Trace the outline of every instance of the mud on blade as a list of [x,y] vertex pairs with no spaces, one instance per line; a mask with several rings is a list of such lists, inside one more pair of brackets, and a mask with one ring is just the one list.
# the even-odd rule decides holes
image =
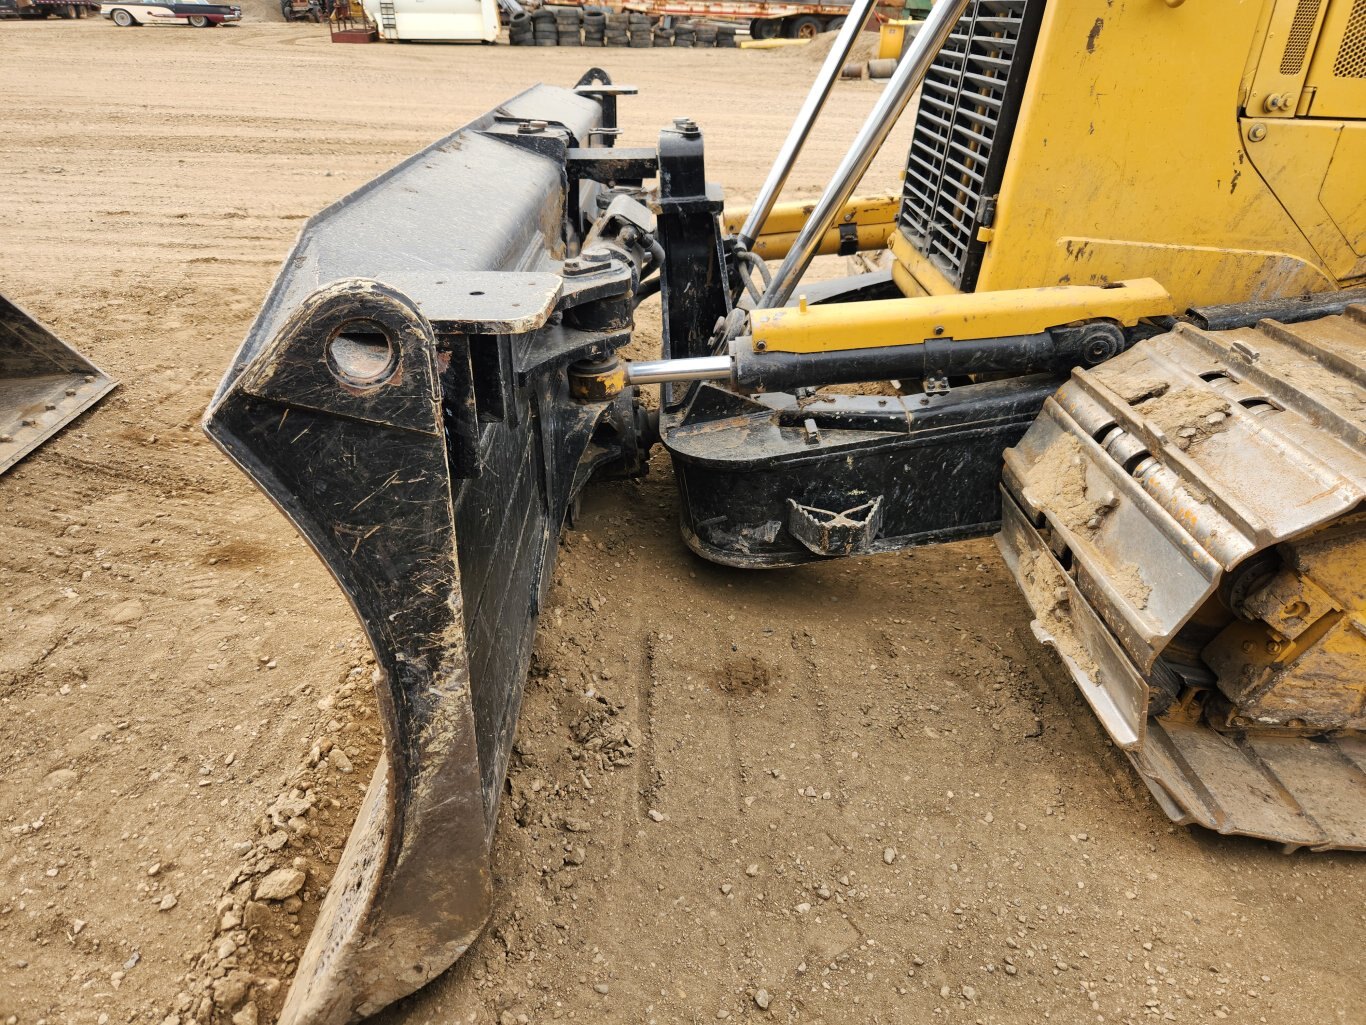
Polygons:
[[359,1019],[426,984],[462,954],[486,921],[490,904],[490,846],[539,608],[566,509],[592,472],[641,473],[643,453],[629,389],[573,387],[568,367],[604,367],[630,335],[632,299],[648,255],[597,227],[586,244],[586,211],[598,209],[599,186],[568,175],[567,160],[611,139],[616,91],[602,77],[578,90],[536,87],[427,148],[309,221],[205,416],[205,430],[291,520],[336,577],[368,635],[380,669],[376,688],[386,747],[288,995],[281,1022],[329,1025]]

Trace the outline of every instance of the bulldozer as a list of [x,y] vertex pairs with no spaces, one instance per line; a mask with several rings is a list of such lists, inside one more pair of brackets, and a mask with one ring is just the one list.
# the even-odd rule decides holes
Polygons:
[[[206,412],[205,431],[287,516],[335,576],[372,643],[385,748],[284,1005],[287,1025],[338,1025],[365,1017],[432,980],[466,951],[490,913],[492,839],[534,635],[563,524],[592,480],[642,474],[657,444],[672,460],[683,542],[703,559],[742,569],[788,567],[993,535],[1032,612],[1032,625],[1172,821],[1312,849],[1366,850],[1366,2],[1351,0],[938,0],[816,201],[778,201],[870,4],[859,0],[821,69],[763,188],[748,209],[731,209],[706,172],[702,124],[680,116],[648,147],[620,147],[619,105],[634,91],[594,68],[570,89],[538,84],[448,135],[311,219]],[[855,195],[865,171],[907,109],[912,134],[902,182],[879,195]],[[644,298],[659,295],[660,358],[624,359]],[[887,252],[887,264],[836,279],[806,280],[816,257]]]

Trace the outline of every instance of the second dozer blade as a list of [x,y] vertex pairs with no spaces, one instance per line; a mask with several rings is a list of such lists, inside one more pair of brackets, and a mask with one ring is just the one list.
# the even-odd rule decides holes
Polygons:
[[109,393],[117,385],[106,374],[15,303],[0,294],[0,475]]

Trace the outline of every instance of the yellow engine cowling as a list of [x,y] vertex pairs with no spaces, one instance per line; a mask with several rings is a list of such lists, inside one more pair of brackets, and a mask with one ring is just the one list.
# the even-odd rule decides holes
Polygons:
[[[954,115],[939,96],[933,71],[927,81],[908,168],[907,205],[933,188],[936,224],[904,214],[892,242],[898,283],[908,295],[995,291],[1062,284],[1093,284],[1150,276],[1169,289],[1178,309],[1326,291],[1366,279],[1366,4],[1358,0],[1226,0],[1210,2],[1067,0],[1029,9],[1033,0],[1018,4],[1029,39],[1002,41],[995,63],[1033,47],[1010,124],[991,122],[995,95],[978,104],[970,91],[960,90]],[[977,44],[985,59],[968,63],[992,78],[992,22],[983,12]],[[948,153],[933,180],[924,158],[926,142]],[[953,255],[958,241],[974,251],[967,274]]]

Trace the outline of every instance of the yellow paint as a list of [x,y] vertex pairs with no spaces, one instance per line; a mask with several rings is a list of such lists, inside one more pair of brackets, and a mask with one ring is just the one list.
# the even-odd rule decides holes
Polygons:
[[1316,50],[1306,81],[1306,89],[1314,94],[1308,113],[1315,117],[1338,118],[1366,118],[1366,22],[1360,0],[1329,0]]
[[780,38],[764,40],[747,39],[739,42],[738,47],[744,49],[776,49],[789,46],[807,45],[812,40],[803,38]]
[[906,41],[907,26],[917,23],[913,19],[893,19],[882,24],[879,28],[879,43],[876,59],[899,59],[903,52]]
[[[1267,7],[1264,41],[1257,55],[1243,106],[1249,115],[1270,118],[1293,118],[1299,106],[1327,5],[1321,2],[1303,9],[1300,0],[1278,0]],[[1303,45],[1303,51],[1291,43]]]
[[1047,5],[1026,94],[999,195],[996,218],[976,287],[981,292],[1152,277],[1164,283],[1179,310],[1198,305],[1275,297],[1334,287],[1337,278],[1249,160],[1237,114],[1250,56],[1260,54],[1259,25],[1269,0],[1201,0],[1172,7],[1156,2],[1111,3],[1106,0],[1071,0]]
[[1366,126],[1356,124],[1340,136],[1336,152],[1319,194],[1322,204],[1356,254],[1366,257]]
[[[885,195],[852,199],[843,207],[837,220],[837,225],[852,224],[857,228],[859,252],[883,248],[894,231],[900,204],[900,197]],[[754,252],[766,259],[781,259],[787,254],[810,215],[816,201],[797,201],[776,204],[767,218],[753,247]],[[723,214],[724,230],[732,236],[740,231],[749,213],[749,207],[727,209]],[[833,255],[840,251],[840,232],[836,227],[823,236],[817,255]]]
[[588,376],[578,376],[571,373],[569,379],[571,392],[578,401],[595,402],[604,401],[618,395],[627,385],[627,374],[624,366],[620,366],[605,373]]
[[1143,318],[1173,314],[1176,310],[1168,293],[1152,279],[1139,279],[1111,287],[1061,286],[972,294],[957,294],[760,310],[751,312],[752,342],[756,351],[809,353],[914,344],[930,339],[968,340],[1030,334],[1081,321],[1106,318],[1130,327]]
[[889,247],[895,259],[892,269],[893,279],[902,293],[909,297],[958,294],[958,290],[946,279],[942,273],[899,232],[893,232],[890,238]]
[[[1366,256],[1356,251],[1343,230],[1355,226],[1358,232],[1366,231],[1361,204],[1366,192],[1366,123],[1302,119],[1282,120],[1261,119],[1244,121],[1244,136],[1249,139],[1247,151],[1257,172],[1300,226],[1329,272],[1341,281],[1366,275]],[[1331,200],[1347,224],[1341,226],[1326,205]],[[1253,124],[1261,126],[1260,141],[1250,141]],[[1325,196],[1325,188],[1330,171],[1335,183]]]

